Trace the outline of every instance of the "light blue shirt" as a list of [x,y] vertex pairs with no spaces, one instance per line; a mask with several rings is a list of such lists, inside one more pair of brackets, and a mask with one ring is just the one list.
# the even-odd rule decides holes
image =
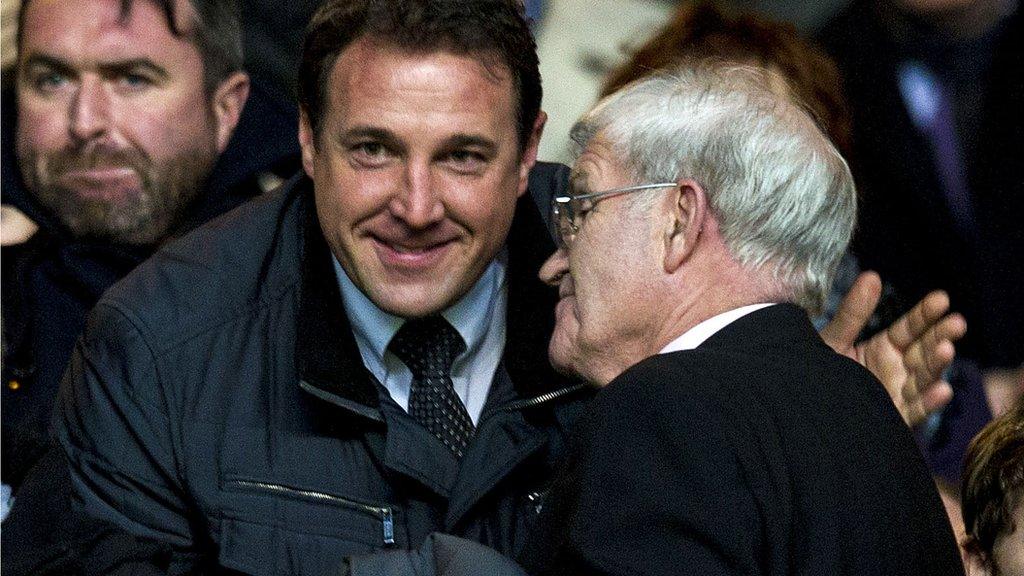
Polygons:
[[[467,349],[453,361],[452,378],[454,389],[463,402],[472,421],[477,424],[487,398],[495,372],[500,361],[505,346],[507,291],[506,276],[507,256],[504,250],[491,263],[480,278],[467,294],[440,314],[461,334]],[[332,257],[345,309],[365,366],[385,387],[394,401],[408,412],[412,374],[405,364],[388,349],[388,345],[406,319],[382,311],[353,283],[336,258]]]

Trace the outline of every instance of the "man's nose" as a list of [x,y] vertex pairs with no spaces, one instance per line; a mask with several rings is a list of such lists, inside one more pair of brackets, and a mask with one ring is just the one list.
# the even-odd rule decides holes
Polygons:
[[402,189],[393,197],[390,208],[393,214],[412,228],[425,228],[440,221],[444,218],[445,208],[438,190],[433,182],[429,165],[420,165],[410,162],[405,171],[405,175]]
[[551,286],[558,286],[565,275],[569,270],[567,253],[564,248],[558,248],[547,260],[540,269],[539,276],[542,281]]
[[83,143],[99,137],[106,133],[110,127],[112,108],[110,97],[104,84],[101,79],[83,78],[71,106],[69,113],[69,128],[72,138]]

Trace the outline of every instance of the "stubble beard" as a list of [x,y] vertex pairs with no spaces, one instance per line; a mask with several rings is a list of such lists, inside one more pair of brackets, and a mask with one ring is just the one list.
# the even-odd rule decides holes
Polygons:
[[[200,143],[169,158],[156,163],[136,148],[114,148],[108,145],[92,143],[51,153],[28,151],[20,163],[27,187],[41,205],[55,216],[75,238],[107,241],[120,244],[145,245],[158,243],[170,234],[199,193],[212,169],[216,154],[212,145],[204,146]],[[137,176],[142,185],[105,198],[85,196],[61,180],[69,173],[96,168],[130,168]]]

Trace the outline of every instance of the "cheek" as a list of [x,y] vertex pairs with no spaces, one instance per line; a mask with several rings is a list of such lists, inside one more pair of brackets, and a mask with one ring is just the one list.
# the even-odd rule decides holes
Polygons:
[[116,121],[116,130],[121,136],[155,160],[177,157],[184,150],[198,150],[207,152],[215,149],[216,122],[205,99],[188,101],[184,100],[176,105],[168,105],[162,108],[155,106],[124,105]]
[[553,366],[560,371],[573,371],[573,359],[578,353],[578,342],[580,326],[574,309],[575,299],[571,297],[560,300],[556,310],[556,325],[549,346],[549,356]]
[[441,174],[435,181],[433,188],[439,192],[447,217],[470,231],[481,245],[496,248],[504,244],[513,218],[518,197],[515,178],[491,179],[483,179],[476,181],[469,181]]
[[993,559],[1001,574],[1024,574],[1024,522],[1024,513],[1018,512],[1015,516],[1016,529],[1011,533],[1000,536],[993,545]]
[[329,235],[346,239],[356,225],[386,211],[390,196],[389,192],[395,185],[394,180],[397,176],[389,171],[377,171],[365,174],[357,174],[334,158],[326,157],[321,154],[315,158],[315,176],[314,180],[316,204],[323,224]]
[[58,150],[66,146],[69,142],[66,110],[59,106],[23,103],[19,105],[17,125],[16,144],[19,157],[30,151],[46,152]]

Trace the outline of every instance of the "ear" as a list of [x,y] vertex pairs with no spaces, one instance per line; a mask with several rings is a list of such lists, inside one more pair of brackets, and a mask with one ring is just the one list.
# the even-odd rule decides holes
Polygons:
[[666,273],[675,273],[690,257],[694,253],[708,214],[707,197],[702,185],[691,179],[678,180],[678,188],[672,193],[668,194],[665,201],[671,203],[665,221],[663,239],[665,248],[663,265]]
[[543,111],[539,111],[522,153],[520,161],[520,180],[517,196],[522,196],[527,189],[529,173],[536,163],[539,144],[547,118],[547,114]]
[[235,72],[230,75],[218,85],[214,93],[212,101],[214,118],[216,123],[216,142],[218,154],[222,153],[226,148],[239,121],[249,94],[250,82],[248,75],[243,72]]
[[305,110],[302,110],[300,114],[299,130],[298,134],[302,158],[302,163],[305,173],[312,179],[314,176],[314,167],[316,154],[315,145],[315,135],[308,116]]

